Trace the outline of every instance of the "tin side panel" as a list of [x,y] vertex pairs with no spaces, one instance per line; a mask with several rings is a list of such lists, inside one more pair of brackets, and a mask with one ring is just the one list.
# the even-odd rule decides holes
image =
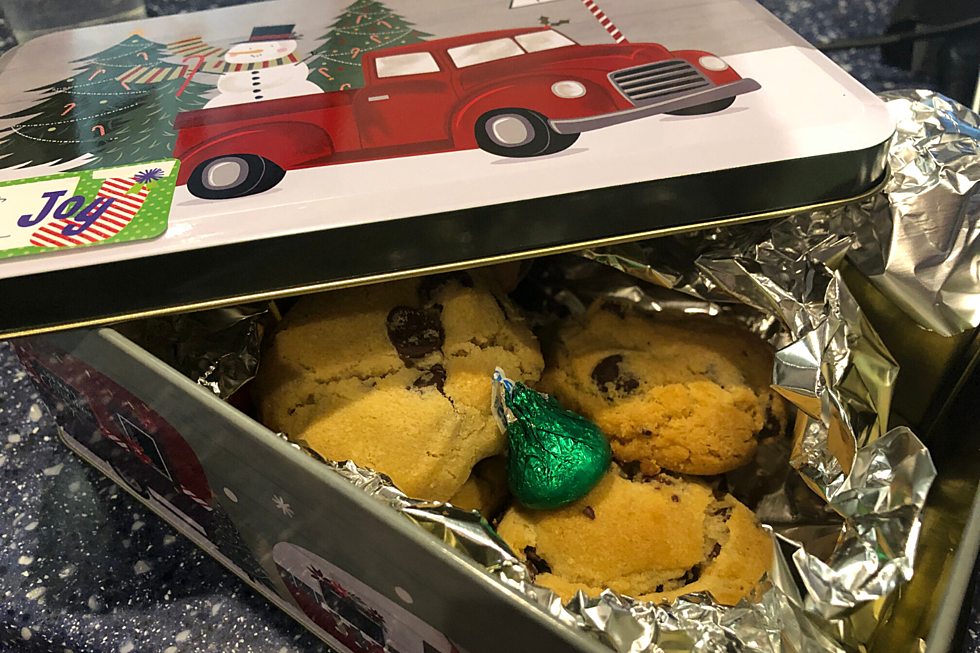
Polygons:
[[462,558],[404,518],[356,490],[332,472],[110,330],[72,332],[15,341],[18,353],[57,415],[71,447],[338,650],[413,653],[468,651],[478,653],[521,649],[602,652],[601,646],[543,615],[491,581],[476,565]]

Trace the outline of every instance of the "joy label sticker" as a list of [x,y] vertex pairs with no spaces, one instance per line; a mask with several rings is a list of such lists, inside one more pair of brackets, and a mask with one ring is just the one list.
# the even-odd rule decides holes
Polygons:
[[33,254],[73,247],[98,245],[152,238],[166,231],[180,162],[168,159],[134,165],[54,175],[0,183],[0,259]]

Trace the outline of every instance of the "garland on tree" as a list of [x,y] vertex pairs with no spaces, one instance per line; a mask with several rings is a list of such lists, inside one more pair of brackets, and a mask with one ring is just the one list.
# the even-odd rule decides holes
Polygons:
[[308,62],[311,71],[308,79],[325,91],[335,91],[364,86],[364,79],[360,59],[363,53],[391,47],[422,42],[432,35],[416,30],[412,24],[376,0],[355,0],[336,20],[330,27],[331,31],[319,39],[325,42],[314,50]]
[[157,76],[156,82],[131,85],[119,79],[135,67],[153,67],[172,55],[166,47],[135,34],[115,46],[91,56],[72,62],[82,65],[72,77],[32,90],[43,94],[44,99],[35,106],[0,117],[4,120],[24,119],[0,132],[0,168],[71,162],[86,154],[90,157],[71,168],[77,170],[136,163],[171,157],[176,136],[173,130],[173,121],[178,112],[202,108],[206,101],[202,95],[213,88],[171,73]]

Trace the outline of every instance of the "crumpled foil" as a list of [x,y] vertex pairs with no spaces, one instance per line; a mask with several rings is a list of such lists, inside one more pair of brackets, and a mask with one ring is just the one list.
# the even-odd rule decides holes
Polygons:
[[[932,91],[892,91],[881,94],[898,126],[887,157],[891,173],[883,191],[862,202],[796,217],[820,220],[828,227],[822,234],[810,231],[811,240],[826,236],[819,253],[831,268],[845,255],[872,283],[922,327],[949,337],[980,325],[980,197],[976,193],[980,179],[980,118],[967,107]],[[656,266],[646,266],[637,252],[638,245],[626,245],[593,253],[596,259],[655,283],[708,299],[729,301],[729,291],[739,292],[737,287],[719,289],[713,277],[690,267],[691,253],[700,254],[699,249],[711,248],[717,257],[719,245],[727,244],[733,251],[756,239],[753,227],[719,231],[716,241],[700,233],[693,242],[683,237],[671,239],[686,246],[676,250],[662,250]],[[774,236],[769,245],[777,257],[782,244],[792,244],[793,232]],[[761,300],[779,303],[783,300],[774,296]],[[792,232],[793,223],[779,223]],[[757,261],[765,267],[766,256]],[[797,276],[799,283],[805,283],[805,277]]]
[[208,310],[191,313],[150,318],[116,325],[115,329],[155,356],[223,399],[227,399],[256,374],[259,362],[260,347],[264,332],[276,321],[269,303],[257,303]]
[[[717,605],[705,594],[684,596],[669,606],[638,602],[607,590],[599,598],[579,594],[566,606],[553,591],[533,585],[531,574],[479,515],[444,504],[411,499],[393,487],[388,477],[349,462],[325,462],[353,483],[406,516],[449,545],[483,565],[494,578],[558,620],[623,653],[682,651],[846,651],[861,646],[849,618],[860,606],[885,596],[911,577],[922,509],[935,473],[928,451],[909,429],[902,427],[886,432],[875,411],[886,407],[897,368],[865,321],[842,281],[825,263],[840,260],[840,237],[828,233],[824,221],[799,219],[793,223],[744,227],[753,237],[740,234],[738,249],[717,230],[699,235],[712,245],[698,246],[697,269],[724,270],[716,276],[703,273],[702,288],[711,288],[712,302],[639,282],[634,258],[633,277],[575,255],[541,260],[515,295],[541,327],[562,316],[581,314],[597,299],[627,304],[639,311],[707,314],[746,325],[778,346],[774,378],[781,379],[781,391],[800,407],[796,438],[776,438],[759,447],[755,461],[724,476],[727,489],[752,508],[774,536],[774,565],[765,579],[737,606]],[[852,437],[846,471],[831,451],[830,432]],[[667,239],[629,248],[659,261],[658,252],[678,244]],[[587,256],[623,263],[609,250]],[[675,278],[695,279],[690,269]],[[677,237],[693,245],[697,236]],[[722,294],[731,286],[738,294]]]
[[[845,592],[831,592],[838,607],[851,607],[886,594],[902,579],[910,577],[918,527],[917,517],[934,473],[929,454],[906,427],[895,429],[859,452],[835,508],[850,511],[833,558],[826,562],[808,553],[800,543],[779,534],[774,537],[774,564],[766,578],[736,606],[717,605],[708,594],[692,594],[676,599],[670,606],[639,602],[608,590],[596,598],[580,592],[566,606],[552,590],[533,585],[530,572],[478,513],[456,508],[452,505],[409,498],[395,487],[387,476],[350,462],[323,461],[317,454],[297,445],[302,450],[320,460],[362,490],[407,517],[451,547],[484,566],[490,576],[567,626],[576,628],[620,653],[662,653],[688,651],[727,653],[742,652],[845,653],[853,643],[841,636],[842,628],[823,616],[811,597],[826,594],[826,586],[841,586]],[[825,579],[825,587],[812,587],[807,581]],[[802,591],[793,575],[805,573]]]
[[941,95],[925,91],[889,92],[882,95],[897,123],[897,131],[889,153],[890,178],[878,200],[846,208],[867,227],[858,236],[858,245],[847,256],[881,292],[914,318],[919,325],[947,337],[980,325],[980,199],[975,197],[980,174],[980,118],[968,108]]

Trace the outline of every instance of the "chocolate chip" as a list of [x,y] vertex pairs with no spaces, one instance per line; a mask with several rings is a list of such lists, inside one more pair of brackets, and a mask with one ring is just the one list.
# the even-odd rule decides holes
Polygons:
[[678,495],[674,494],[672,494],[671,497],[672,502],[679,503],[680,501],[680,499]]
[[758,435],[759,440],[777,436],[782,435],[782,425],[773,412],[771,407],[767,408],[766,422],[763,428]]
[[649,430],[645,429],[641,429],[641,434],[647,436],[651,436],[652,434],[653,433]]
[[438,313],[434,311],[427,311],[404,306],[397,306],[390,311],[387,317],[387,330],[389,339],[402,359],[417,359],[439,350],[443,344],[445,335]]
[[435,386],[439,392],[444,394],[444,386],[446,378],[446,369],[440,364],[436,364],[427,370],[424,370],[419,378],[414,382],[413,386],[418,389]]
[[499,298],[494,295],[494,299],[501,311],[505,319],[509,321],[510,319],[508,312],[503,302]]
[[658,593],[663,592],[664,588],[664,586],[662,585],[657,585],[655,588],[655,593]]
[[727,522],[730,518],[732,513],[732,507],[723,507],[715,510],[710,514],[713,516],[720,516],[723,522]]
[[624,360],[622,355],[617,354],[606,357],[595,366],[591,374],[593,380],[601,392],[608,392],[610,383],[620,393],[628,394],[636,390],[639,386],[639,381],[630,375],[622,373],[620,369],[620,363]]
[[641,463],[638,461],[626,461],[620,463],[620,467],[623,473],[631,480],[641,474]]
[[711,551],[707,556],[708,560],[714,560],[720,554],[721,550],[721,544],[716,542],[713,547]]
[[591,520],[596,520],[596,515],[594,509],[590,506],[586,506],[582,511],[583,514]]
[[701,565],[699,564],[691,568],[682,576],[681,581],[683,585],[686,585],[695,582],[700,578],[701,574]]
[[546,561],[538,555],[535,547],[529,546],[524,548],[524,552],[527,564],[534,576],[541,573],[551,573],[552,570]]

